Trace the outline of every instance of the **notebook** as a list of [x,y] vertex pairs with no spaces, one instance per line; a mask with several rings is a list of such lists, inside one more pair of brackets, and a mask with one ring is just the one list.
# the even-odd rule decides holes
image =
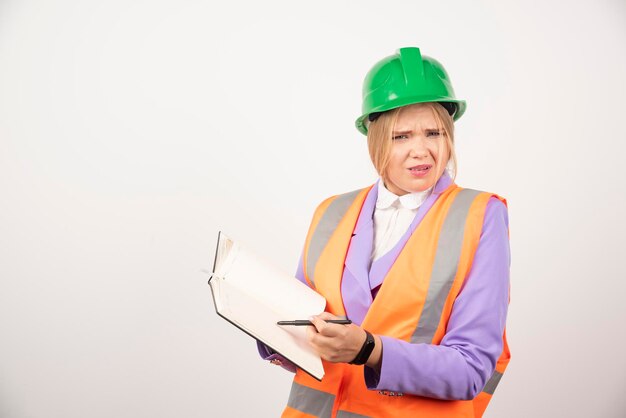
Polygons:
[[217,314],[244,332],[259,340],[315,378],[321,380],[324,374],[321,358],[309,345],[306,339],[306,326],[278,326],[276,321],[285,320],[307,319],[324,311],[326,304],[325,298],[293,276],[283,271],[234,240],[219,232],[212,275],[209,282]]

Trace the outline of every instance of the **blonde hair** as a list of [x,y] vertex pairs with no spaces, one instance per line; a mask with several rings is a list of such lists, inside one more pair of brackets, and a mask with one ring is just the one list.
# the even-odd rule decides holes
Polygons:
[[[393,131],[397,121],[400,112],[403,107],[401,107],[381,113],[379,117],[373,121],[369,123],[367,139],[370,157],[375,168],[385,183],[387,183],[388,179],[386,174],[390,159],[391,150],[393,139]],[[449,152],[448,159],[448,165],[452,164],[452,176],[453,182],[456,177],[457,169],[457,160],[454,145],[454,123],[452,118],[444,107],[436,102],[429,102],[418,104],[431,108],[439,130],[443,130]],[[438,165],[442,159],[438,157]]]

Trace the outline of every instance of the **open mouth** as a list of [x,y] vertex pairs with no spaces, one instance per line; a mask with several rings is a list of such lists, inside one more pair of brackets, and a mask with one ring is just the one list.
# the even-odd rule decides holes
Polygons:
[[409,168],[409,170],[414,171],[426,171],[428,170],[433,166],[429,164],[423,164],[421,165],[420,165]]
[[416,176],[420,176],[420,177],[425,175],[429,172],[432,167],[432,165],[428,164],[421,164],[423,165],[419,165],[409,168],[409,170],[411,174]]

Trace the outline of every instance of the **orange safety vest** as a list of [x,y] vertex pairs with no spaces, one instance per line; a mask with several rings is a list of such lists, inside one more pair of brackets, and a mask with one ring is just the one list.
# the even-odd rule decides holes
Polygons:
[[[480,238],[487,202],[492,195],[506,204],[505,199],[493,194],[459,187],[452,183],[438,198],[411,236],[387,274],[361,325],[365,329],[375,334],[388,336],[414,343],[439,344],[444,336],[453,305],[465,278],[469,273]],[[497,362],[496,369],[480,394],[472,400],[442,400],[408,394],[368,390],[365,383],[363,366],[324,362],[325,375],[320,382],[298,368],[283,417],[355,418],[360,417],[455,417],[481,417],[510,359],[505,331],[503,338],[503,350]],[[303,257],[303,266],[306,279],[310,286],[327,299],[327,311],[339,316],[346,315],[341,293],[341,281],[351,236],[370,187],[329,198],[320,204],[315,213],[306,240]]]

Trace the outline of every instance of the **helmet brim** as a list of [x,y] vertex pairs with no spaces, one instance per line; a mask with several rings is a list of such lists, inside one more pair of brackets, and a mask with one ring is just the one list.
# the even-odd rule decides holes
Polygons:
[[[424,98],[419,99],[415,98],[404,98],[406,99],[387,103],[383,106],[379,106],[379,108],[373,109],[369,112],[362,115],[355,121],[355,126],[362,134],[367,135],[368,129],[367,127],[370,121],[369,116],[377,113],[379,114],[389,110],[413,104],[435,102],[444,104],[453,103],[456,109],[452,115],[453,121],[457,121],[466,111],[466,101],[448,98],[442,98],[435,100],[424,100]],[[445,105],[444,106],[450,113],[450,109]]]

